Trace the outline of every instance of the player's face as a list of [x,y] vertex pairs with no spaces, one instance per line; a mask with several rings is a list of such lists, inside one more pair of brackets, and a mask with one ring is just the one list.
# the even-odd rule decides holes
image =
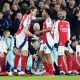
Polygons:
[[37,9],[35,9],[31,11],[31,15],[35,17],[37,13]]
[[61,21],[63,18],[63,13],[64,12],[60,11],[58,13],[58,17]]

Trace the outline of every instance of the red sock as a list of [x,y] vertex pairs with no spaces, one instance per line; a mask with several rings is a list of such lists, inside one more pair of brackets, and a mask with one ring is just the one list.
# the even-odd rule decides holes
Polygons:
[[44,60],[43,64],[46,71],[47,73],[49,69],[48,63],[45,61]]
[[27,65],[28,56],[22,56],[21,63],[21,70],[24,71],[25,71],[26,63]]
[[68,71],[72,71],[72,57],[71,57],[67,59]]
[[52,76],[54,72],[54,69],[53,64],[48,64],[49,68],[49,72]]
[[58,59],[58,66],[61,72],[62,70],[63,72],[63,56],[59,56]]
[[17,69],[19,60],[20,58],[20,56],[16,54],[14,60],[14,68]]

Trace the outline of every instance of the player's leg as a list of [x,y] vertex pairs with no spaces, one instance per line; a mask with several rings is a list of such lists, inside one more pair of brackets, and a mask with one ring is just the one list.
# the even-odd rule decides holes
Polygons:
[[44,50],[44,54],[46,58],[48,65],[48,67],[49,71],[48,69],[49,74],[53,75],[54,71],[55,71],[54,68],[52,58],[51,51],[45,43]]
[[67,50],[65,50],[65,55],[67,56],[67,60],[68,72],[69,74],[72,73],[72,57],[71,53]]
[[28,43],[27,40],[21,51],[22,55],[21,56],[21,74],[25,74],[25,69],[27,65],[25,64],[27,64],[28,56]]
[[17,72],[17,69],[20,57],[20,51],[16,48],[14,48],[15,57],[14,60],[14,72]]
[[51,53],[46,53],[48,54],[45,54],[48,66],[49,71],[48,69],[49,74],[53,75],[55,70],[54,69],[53,63],[52,60]]
[[21,61],[21,73],[19,74],[23,74],[21,75],[25,74],[25,70],[27,65],[28,55],[28,51],[26,50],[24,51],[20,51],[22,52]]
[[48,64],[44,55],[44,44],[41,44],[39,54],[39,56],[43,64],[46,71],[47,73],[48,71]]
[[59,46],[58,49],[58,66],[60,70],[60,74],[65,74],[63,66],[64,60],[63,62],[64,52],[64,46]]

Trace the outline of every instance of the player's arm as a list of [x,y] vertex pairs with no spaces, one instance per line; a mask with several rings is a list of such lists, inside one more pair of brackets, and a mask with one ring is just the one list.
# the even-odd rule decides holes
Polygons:
[[44,33],[51,32],[52,28],[52,23],[51,19],[47,19],[46,22],[46,29],[44,29],[41,31],[40,32],[40,33]]
[[35,35],[31,33],[28,29],[30,22],[28,19],[26,19],[23,24],[24,28],[25,29],[23,29],[26,35],[33,37],[37,40],[39,40],[39,38]]
[[46,29],[44,29],[41,31],[38,32],[40,33],[44,33],[51,32],[51,29],[53,28],[50,27]]
[[33,37],[37,40],[39,40],[39,38],[35,35],[30,32],[27,28],[24,28],[24,31],[26,35]]

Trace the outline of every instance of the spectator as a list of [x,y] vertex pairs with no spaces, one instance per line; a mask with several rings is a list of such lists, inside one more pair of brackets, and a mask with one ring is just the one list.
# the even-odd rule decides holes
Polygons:
[[69,0],[67,7],[67,20],[69,21],[71,30],[71,33],[74,33],[75,31],[74,26],[75,20],[74,9],[76,5],[76,4],[75,0]]
[[21,8],[21,13],[23,14],[27,11],[28,5],[26,3],[22,3]]
[[77,36],[79,40],[80,38],[80,10],[76,10],[76,12],[75,17],[76,15],[74,27],[76,36]]
[[[6,70],[7,70],[9,75],[12,75],[12,71],[11,73],[12,70],[11,70],[14,66],[14,59],[13,61],[14,57],[13,49],[14,45],[14,38],[10,35],[10,31],[6,30],[3,32],[3,36],[2,39],[5,43],[7,46],[8,50],[6,58]],[[9,65],[8,66],[8,64],[9,64]]]
[[37,16],[40,17],[42,16],[42,12],[44,7],[44,2],[42,1],[41,0],[38,4],[38,12]]
[[[12,21],[12,26],[11,24],[10,31],[13,36],[17,31],[20,23],[20,22],[22,18],[22,15],[19,11],[16,15],[15,19]],[[16,25],[15,26],[15,24],[16,24]]]
[[35,0],[29,0],[30,5],[36,6],[35,5]]
[[52,0],[46,0],[45,4],[49,5],[50,7],[51,1]]
[[59,4],[54,4],[56,5],[52,5],[51,12],[52,10],[52,16],[51,14],[52,19],[58,20],[56,19],[58,19],[57,12],[60,11],[61,7]]
[[2,9],[3,13],[8,12],[10,12],[10,4],[9,3],[5,3],[3,6],[3,11]]
[[2,36],[4,30],[9,29],[9,24],[6,18],[5,19],[5,14],[4,16],[1,12],[0,15],[0,35]]
[[9,3],[5,3],[3,7],[3,18],[6,25],[5,24],[4,29],[8,29],[9,30],[10,25],[11,27],[11,22],[10,17],[12,16],[10,16],[12,13],[10,9],[10,4]]
[[19,6],[15,4],[13,4],[12,7],[12,18],[11,16],[12,20],[14,20],[17,13],[18,11],[19,13]]

